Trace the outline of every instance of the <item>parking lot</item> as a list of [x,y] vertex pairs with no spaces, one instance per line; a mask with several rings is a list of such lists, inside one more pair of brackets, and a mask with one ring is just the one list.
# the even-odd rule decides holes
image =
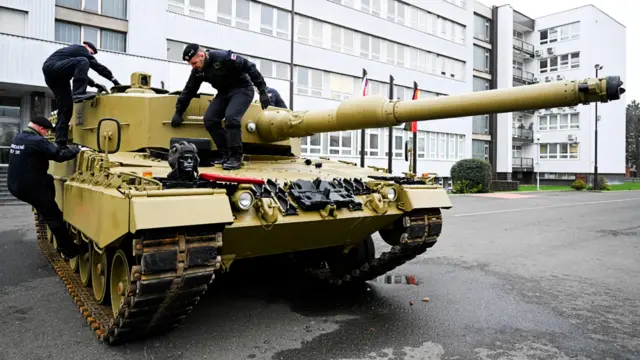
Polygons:
[[[0,359],[310,359],[607,359],[629,359],[640,357],[640,191],[600,192],[558,192],[451,196],[455,208],[444,211],[444,231],[435,247],[417,259],[391,272],[391,284],[384,277],[357,291],[329,292],[304,282],[290,272],[271,269],[245,272],[214,283],[188,319],[175,331],[154,339],[111,348],[98,342],[73,303],[64,286],[36,247],[32,213],[27,206],[1,206],[0,238]],[[406,284],[405,276],[415,276],[418,285]],[[378,246],[387,247],[378,237]]]

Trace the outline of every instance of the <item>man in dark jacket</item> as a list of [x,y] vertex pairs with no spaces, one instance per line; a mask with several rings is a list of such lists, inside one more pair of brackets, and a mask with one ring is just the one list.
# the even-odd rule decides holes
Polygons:
[[[72,116],[73,102],[82,101],[86,96],[86,90],[87,86],[95,87],[99,92],[107,90],[103,85],[96,83],[87,75],[90,68],[103,77],[109,80],[116,86],[120,85],[109,69],[97,61],[94,56],[98,51],[92,43],[85,41],[83,45],[75,44],[57,50],[49,56],[43,64],[42,69],[47,86],[51,89],[55,97],[58,119],[56,126],[56,143],[60,146],[66,146],[68,138],[68,125]],[[73,77],[73,93],[69,83]]]
[[[267,92],[267,86],[263,77],[252,62],[230,51],[214,50],[205,50],[197,44],[188,44],[183,51],[183,60],[187,61],[193,67],[190,76],[176,103],[176,110],[171,122],[173,128],[181,125],[184,113],[203,82],[207,82],[218,92],[205,112],[203,118],[205,126],[222,156],[214,163],[222,165],[223,169],[228,170],[241,168],[243,149],[241,137],[241,119],[253,100],[255,91],[253,87],[255,85],[259,91],[262,108],[266,109],[269,105],[269,98]],[[221,126],[224,117],[226,131]]]
[[14,137],[10,149],[7,184],[9,192],[18,199],[31,205],[48,226],[56,239],[59,251],[69,258],[75,257],[78,251],[68,230],[63,219],[63,215],[55,201],[55,189],[53,176],[48,173],[49,161],[64,162],[76,157],[80,149],[76,147],[68,147],[60,148],[50,142],[44,137],[53,127],[50,121],[43,117],[36,117],[31,121],[26,129]]
[[270,101],[270,105],[275,107],[282,108],[287,108],[286,104],[280,95],[278,91],[273,88],[269,87],[267,87],[267,93],[269,97]]

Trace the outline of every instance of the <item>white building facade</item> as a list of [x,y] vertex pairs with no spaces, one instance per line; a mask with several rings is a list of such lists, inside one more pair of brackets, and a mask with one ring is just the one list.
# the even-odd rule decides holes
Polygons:
[[[626,80],[626,31],[625,27],[595,7],[590,5],[546,16],[535,20],[517,12],[508,5],[492,9],[492,24],[497,27],[497,35],[491,45],[495,50],[490,55],[497,56],[495,71],[491,76],[496,79],[496,88],[506,88],[539,83],[596,77],[595,65],[601,65],[598,76],[617,75]],[[509,179],[527,183],[535,182],[535,172],[539,172],[542,183],[570,182],[580,177],[590,182],[594,171],[595,159],[595,134],[596,104],[524,112],[497,114],[494,133],[496,153],[495,164],[498,179]],[[609,181],[619,181],[625,175],[625,118],[626,96],[617,101],[598,105],[598,173],[605,176]]]
[[[421,97],[442,96],[514,85],[516,72],[540,79],[550,75],[582,78],[594,75],[592,63],[599,62],[606,67],[600,72],[624,76],[624,29],[596,9],[589,7],[540,19],[530,25],[526,16],[519,20],[526,28],[517,33],[513,12],[508,6],[488,8],[472,0],[217,0],[0,0],[0,166],[6,164],[10,139],[24,127],[31,116],[48,114],[53,108],[51,94],[44,82],[40,66],[48,55],[67,44],[90,40],[100,49],[97,59],[110,68],[121,83],[128,83],[131,72],[144,71],[152,74],[152,86],[173,90],[182,90],[191,68],[179,58],[186,43],[195,42],[207,48],[230,49],[254,61],[270,86],[278,90],[288,106],[294,110],[333,108],[342,100],[359,95],[364,68],[369,78],[369,93],[389,96],[389,84],[393,76],[393,98],[411,99],[414,81],[418,85]],[[417,173],[436,173],[447,180],[452,164],[461,159],[481,156],[492,162],[495,172],[509,178],[514,170],[514,158],[533,158],[533,146],[527,140],[521,145],[514,143],[512,127],[521,121],[526,127],[532,122],[546,149],[548,157],[540,161],[540,170],[545,173],[588,172],[592,159],[593,108],[580,106],[579,128],[550,130],[550,125],[541,130],[537,114],[504,114],[420,122],[418,126]],[[558,57],[579,52],[580,66],[575,70],[573,54],[565,67],[565,58],[557,58],[558,67],[540,75],[538,57],[514,53],[514,35],[531,44],[540,44],[538,30],[587,19],[592,23],[580,26],[578,39],[559,40],[554,46]],[[624,101],[600,105],[600,173],[624,173]],[[303,157],[326,157],[360,163],[360,130],[313,135],[303,140]],[[389,128],[365,131],[365,166],[388,167]],[[408,170],[410,164],[404,160],[404,144],[413,135],[398,125],[391,140],[393,174],[399,175]],[[558,145],[570,132],[578,137],[578,158],[549,158],[562,156]],[[92,79],[109,87],[112,83],[91,71]],[[205,84],[199,91],[211,93],[216,91]],[[595,40],[603,38],[597,47],[588,48]],[[569,125],[574,121],[572,115],[566,117]],[[536,45],[534,49],[545,49],[549,46]],[[604,159],[615,159],[606,166]],[[498,18],[498,30],[492,28]]]
[[[402,2],[394,0],[262,0],[0,0],[0,48],[3,55],[0,64],[0,86],[2,130],[6,134],[2,147],[35,114],[47,114],[52,108],[52,100],[41,73],[41,64],[50,53],[66,44],[92,40],[100,50],[96,58],[111,69],[119,80],[126,83],[134,70],[152,73],[152,86],[179,91],[185,83],[191,68],[179,58],[186,43],[196,42],[207,48],[231,49],[248,57],[256,63],[270,86],[278,90],[289,107],[298,110],[335,107],[341,100],[359,94],[364,68],[370,81],[369,94],[388,94],[391,75],[394,83],[394,98],[411,99],[415,81],[423,97],[454,94],[469,91],[471,70],[466,61],[471,56],[469,23],[471,10],[466,0],[451,0]],[[448,175],[452,163],[470,155],[471,118],[461,118],[420,123],[418,138],[418,171]],[[317,135],[303,141],[303,156],[325,156],[359,163],[360,131],[350,131]],[[366,132],[366,165],[387,166],[388,129],[373,129]],[[399,174],[409,168],[404,160],[403,144],[411,135],[400,126],[393,131],[393,173]],[[98,82],[110,86],[110,82],[91,71],[90,75]],[[201,92],[216,92],[207,85],[202,85]]]

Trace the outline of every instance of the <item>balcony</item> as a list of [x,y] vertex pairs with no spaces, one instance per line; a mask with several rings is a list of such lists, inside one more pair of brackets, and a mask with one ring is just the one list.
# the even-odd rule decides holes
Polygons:
[[513,131],[512,136],[513,142],[520,143],[533,143],[533,129],[529,129],[521,127],[513,127],[512,130]]
[[534,58],[535,54],[534,50],[534,45],[517,38],[513,38],[513,49],[517,51],[527,55],[532,58]]
[[512,168],[513,170],[524,171],[533,171],[534,169],[533,161],[534,159],[533,158],[513,157],[512,158]]
[[534,77],[535,77],[533,73],[514,67],[513,68],[513,79],[526,85],[533,84],[534,82]]

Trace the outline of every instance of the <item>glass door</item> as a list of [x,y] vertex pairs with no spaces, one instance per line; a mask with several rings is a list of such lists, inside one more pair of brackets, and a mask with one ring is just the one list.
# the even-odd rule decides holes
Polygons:
[[6,166],[8,163],[10,146],[14,136],[20,132],[21,124],[21,107],[20,109],[21,99],[17,97],[6,97],[0,96],[0,166]]

